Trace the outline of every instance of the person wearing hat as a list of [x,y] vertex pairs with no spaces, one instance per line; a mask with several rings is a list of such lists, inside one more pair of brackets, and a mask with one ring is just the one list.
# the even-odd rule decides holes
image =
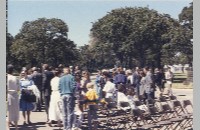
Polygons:
[[8,65],[7,68],[7,91],[6,89],[7,93],[7,101],[8,117],[8,125],[14,125],[10,122],[14,122],[15,129],[18,130],[19,111],[19,97],[18,93],[20,89],[19,85],[19,81],[18,81],[17,77],[12,75],[14,69],[13,65]]

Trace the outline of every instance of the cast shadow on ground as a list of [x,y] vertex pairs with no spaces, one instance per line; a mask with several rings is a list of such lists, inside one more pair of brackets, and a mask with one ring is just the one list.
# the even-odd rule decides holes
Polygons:
[[[30,125],[20,125],[18,126],[19,130],[38,130],[38,128],[40,128],[44,127],[45,129],[46,125],[44,122],[36,122],[38,123],[33,123]],[[10,127],[10,130],[15,130],[15,128],[14,127]]]

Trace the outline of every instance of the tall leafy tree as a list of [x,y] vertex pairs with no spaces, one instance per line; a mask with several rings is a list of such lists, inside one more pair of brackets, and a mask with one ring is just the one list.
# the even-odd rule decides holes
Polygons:
[[193,59],[193,2],[191,2],[189,7],[184,7],[182,11],[179,15],[179,21],[184,29],[185,29],[185,32],[184,37],[187,38],[187,42],[182,49],[181,53],[187,57],[187,62],[191,65],[192,65]]
[[185,27],[191,30],[193,30],[193,2],[189,4],[191,5],[189,7],[185,7],[183,8],[181,13],[179,15],[179,22]]
[[11,51],[10,48],[13,42],[14,38],[10,33],[7,33],[6,36],[6,64],[8,64],[12,63],[14,59],[11,55]]
[[112,50],[119,61],[124,65],[130,67],[133,61],[136,63],[133,63],[142,67],[148,65],[160,67],[161,66],[162,52],[162,46],[169,42],[168,36],[166,39],[166,34],[168,34],[172,28],[175,28],[179,26],[179,23],[166,14],[159,14],[156,10],[151,10],[145,6],[145,8],[139,7],[131,8],[130,6],[125,8],[115,9],[113,10],[93,24],[91,31],[92,36],[97,39],[98,42],[94,42],[93,44],[97,44],[97,46],[108,44],[110,45],[110,49]]
[[77,54],[78,52],[74,43],[74,42],[69,39],[68,39],[67,35],[68,31],[68,27],[67,24],[60,19],[52,18],[53,19],[40,18],[39,19],[32,21],[28,21],[24,22],[20,31],[15,37],[15,39],[12,46],[11,47],[12,55],[18,58],[16,59],[21,62],[21,65],[39,66],[41,62],[42,63],[46,63],[50,64],[54,66],[60,64],[60,63],[65,64],[70,64],[74,62],[77,58]]
[[[172,28],[171,28],[169,33],[167,35],[166,33],[166,38],[168,38],[169,42],[163,46],[163,50],[162,50],[165,55],[164,54],[163,58],[165,62],[170,64],[175,63],[180,63],[185,64],[187,63],[192,64],[193,58],[193,40],[192,42],[193,36],[193,2],[192,4],[191,2],[189,7],[184,7],[179,15],[179,21],[180,25],[178,27]],[[169,57],[171,57],[170,59],[169,61]]]

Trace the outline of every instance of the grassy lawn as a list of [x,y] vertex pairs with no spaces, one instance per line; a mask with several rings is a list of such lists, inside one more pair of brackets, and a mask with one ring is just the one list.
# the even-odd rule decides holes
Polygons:
[[177,72],[175,73],[174,74],[174,78],[172,86],[173,88],[182,89],[192,89],[193,87],[193,82],[190,82],[187,84],[182,83],[187,79],[187,72],[183,73]]

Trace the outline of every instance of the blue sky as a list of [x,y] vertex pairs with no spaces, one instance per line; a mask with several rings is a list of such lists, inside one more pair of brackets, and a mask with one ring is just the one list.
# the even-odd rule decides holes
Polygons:
[[180,14],[183,7],[188,6],[193,0],[170,0],[166,1],[156,0],[151,1],[146,0],[146,1],[142,0],[138,1],[134,0],[130,0],[118,1],[120,0],[113,1],[109,0],[109,1],[91,0],[77,1],[79,0],[74,1],[56,0],[37,0],[33,1],[29,0],[8,0],[8,32],[14,36],[18,33],[22,26],[25,21],[30,21],[35,20],[42,17],[51,18],[58,18],[63,20],[68,25],[69,29],[69,34],[68,32],[69,39],[73,41],[79,46],[86,44],[88,44],[90,30],[92,26],[92,22],[94,22],[106,15],[107,13],[114,9],[124,7],[144,7],[149,6],[150,9],[156,10],[160,13],[170,14],[172,18],[178,19],[178,14]]

